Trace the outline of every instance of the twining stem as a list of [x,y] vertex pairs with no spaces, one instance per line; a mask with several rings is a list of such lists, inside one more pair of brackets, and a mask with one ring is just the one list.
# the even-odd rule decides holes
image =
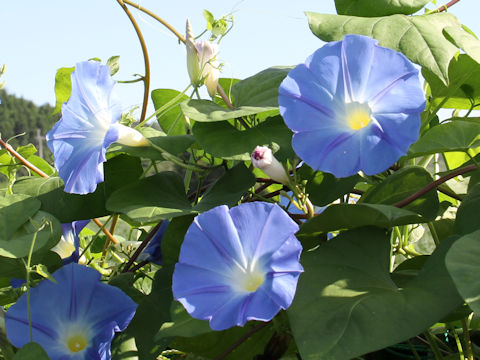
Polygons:
[[[107,237],[107,239],[104,244],[104,247],[103,247],[101,259],[102,259],[102,267],[105,261],[108,247],[109,246],[111,241],[109,237]],[[112,222],[110,226],[110,230],[109,231],[111,235],[112,233],[112,237],[113,239],[113,234],[115,230],[118,220],[119,216],[118,214],[114,214],[112,218]]]
[[443,176],[431,183],[425,186],[413,194],[393,205],[400,208],[405,206],[409,204],[430,191],[434,189],[441,184],[442,184],[452,178],[478,169],[477,165],[473,164],[458,169],[448,174]]
[[162,221],[160,221],[147,235],[145,238],[128,261],[122,271],[124,273],[128,272],[130,268],[135,261],[154,236],[159,229],[162,223]]
[[144,59],[145,69],[145,74],[143,78],[144,86],[144,94],[143,101],[142,110],[140,118],[140,124],[145,120],[148,101],[150,82],[150,67],[148,54],[145,41],[138,25],[133,16],[126,5],[124,0],[116,0],[123,9],[129,18],[135,30],[141,45],[143,55]]
[[114,243],[114,244],[118,244],[118,242],[113,236],[108,229],[104,228],[106,227],[97,219],[95,218],[91,220],[93,220],[97,226],[99,226],[104,233],[110,241]]
[[443,5],[436,9],[431,11],[432,12],[428,12],[428,14],[440,12],[446,11],[447,9],[455,4],[461,0],[451,0],[451,1],[444,5]]
[[167,22],[163,19],[149,10],[140,6],[140,5],[129,0],[123,0],[123,2],[129,5],[134,7],[150,16],[161,23],[163,25],[173,33],[181,42],[185,43],[186,41],[184,37],[174,28]]
[[22,156],[16,151],[14,150],[12,146],[5,142],[0,138],[0,145],[6,149],[10,154],[16,158],[25,166],[42,177],[48,177],[48,175],[38,168],[29,162]]
[[[154,13],[138,4],[133,2],[129,0],[116,0],[129,5],[136,8],[141,11],[158,21],[175,35],[178,39],[180,41],[185,44],[186,40],[184,36],[180,34],[177,30],[166,21]],[[229,109],[234,109],[233,105],[228,98],[225,93],[225,92],[220,84],[217,85],[217,90],[219,94]],[[248,127],[246,123],[241,119],[238,121],[247,129]]]
[[428,330],[423,333],[428,341],[433,352],[436,360],[443,360],[443,356],[442,356],[437,344],[435,340]]

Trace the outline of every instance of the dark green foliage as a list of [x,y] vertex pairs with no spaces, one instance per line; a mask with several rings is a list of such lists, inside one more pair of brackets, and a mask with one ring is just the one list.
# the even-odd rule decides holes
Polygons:
[[[0,106],[0,132],[1,138],[5,141],[19,134],[26,133],[8,142],[15,148],[20,145],[34,144],[39,151],[39,155],[46,159],[50,158],[50,152],[45,141],[45,134],[52,128],[54,123],[60,118],[60,114],[52,115],[54,108],[48,104],[38,106],[31,101],[8,94],[4,89],[0,89],[0,98],[2,102]],[[43,147],[43,154],[40,153],[39,139],[37,133],[39,128]]]

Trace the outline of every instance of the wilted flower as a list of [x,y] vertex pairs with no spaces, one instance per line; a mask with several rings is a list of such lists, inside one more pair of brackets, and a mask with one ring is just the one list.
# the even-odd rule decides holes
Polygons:
[[166,231],[169,224],[169,220],[163,220],[160,226],[153,236],[153,237],[138,258],[138,260],[146,260],[155,264],[160,265],[162,264],[162,253],[161,246],[163,237]]
[[279,182],[284,184],[288,184],[288,176],[284,168],[280,162],[273,156],[271,149],[265,146],[257,146],[251,155],[251,159],[252,163],[255,167],[260,169],[272,179]]
[[[96,270],[73,263],[64,266],[53,274],[57,283],[48,280],[44,280],[30,291],[31,301],[30,306],[33,341],[39,343],[44,349],[52,360],[63,360],[67,359],[86,360],[94,359],[101,360],[107,360],[111,358],[110,345],[115,333],[125,329],[134,315],[137,305],[125,294],[118,288],[100,282],[100,275]],[[5,321],[7,336],[12,344],[19,348],[30,342],[27,298],[26,293],[21,296],[17,302],[9,308],[5,317]]]
[[62,224],[62,228],[63,234],[60,240],[51,250],[59,255],[63,260],[64,264],[71,262],[78,262],[79,258],[79,235],[83,228],[88,224],[90,220],[82,220],[78,221],[75,221],[71,223]]
[[105,154],[107,149],[114,141],[131,146],[146,146],[150,143],[137,131],[118,123],[122,109],[113,92],[115,82],[110,75],[110,68],[95,61],[87,61],[76,64],[75,70],[71,75],[72,90],[68,102],[62,105],[62,117],[47,135],[47,143],[54,156],[55,164],[60,176],[65,181],[65,192],[83,194],[93,192],[98,184],[104,180],[103,164],[106,160]]
[[242,204],[229,210],[225,205],[219,206],[197,216],[187,231],[173,275],[173,293],[176,300],[180,301],[192,317],[210,321],[210,327],[215,330],[223,330],[236,325],[242,326],[249,320],[269,321],[282,309],[288,308],[293,300],[299,275],[303,270],[299,260],[302,247],[294,235],[299,226],[277,205],[261,202]]
[[195,87],[205,84],[207,88],[208,92],[211,97],[215,97],[216,90],[218,83],[220,70],[219,69],[219,63],[217,59],[218,49],[218,44],[215,44],[209,41],[199,41],[195,42],[189,20],[187,18],[186,29],[187,64],[187,68],[192,85]]
[[350,176],[361,170],[369,176],[384,171],[407,152],[410,145],[418,139],[420,124],[420,113],[425,109],[425,98],[418,76],[418,71],[410,61],[401,53],[377,45],[377,41],[369,37],[358,35],[346,35],[342,41],[328,43],[314,53],[302,64],[291,70],[280,86],[279,93],[280,112],[289,128],[294,131],[292,145],[296,153],[309,165],[314,169],[332,173],[338,177]]

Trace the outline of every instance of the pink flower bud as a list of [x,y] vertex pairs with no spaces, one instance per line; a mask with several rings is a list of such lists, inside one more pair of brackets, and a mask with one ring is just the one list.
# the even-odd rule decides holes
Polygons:
[[193,86],[197,87],[205,84],[207,88],[208,92],[211,97],[215,96],[219,78],[219,63],[217,59],[218,49],[218,45],[208,41],[201,41],[195,42],[192,29],[189,21],[187,18],[186,29],[187,64],[187,69],[189,74],[190,80]]
[[271,149],[265,146],[257,146],[254,151],[251,155],[251,159],[252,163],[255,167],[260,169],[272,179],[276,181],[284,184],[288,184],[288,176],[284,168],[281,164],[273,155]]

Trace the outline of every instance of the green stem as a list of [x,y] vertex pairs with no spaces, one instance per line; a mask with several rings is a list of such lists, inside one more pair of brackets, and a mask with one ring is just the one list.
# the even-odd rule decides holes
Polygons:
[[461,323],[462,321],[462,325],[464,340],[466,347],[467,359],[470,360],[474,360],[473,354],[472,345],[469,332],[469,326],[466,318],[462,318]]
[[150,67],[148,54],[145,41],[138,25],[128,8],[123,0],[116,0],[123,9],[127,15],[131,22],[135,30],[141,46],[144,59],[145,70],[145,74],[143,78],[144,84],[144,95],[143,100],[142,111],[141,116],[139,121],[141,123],[145,120],[148,103],[148,99],[150,82]]
[[464,356],[463,349],[460,339],[456,330],[454,326],[449,324],[451,326],[449,326],[452,333],[453,333],[456,344],[459,354],[459,360],[464,360]]
[[428,222],[428,227],[429,229],[433,239],[436,246],[438,246],[440,242],[440,240],[437,233],[435,228],[432,222]]
[[443,356],[442,356],[439,348],[435,340],[428,330],[424,332],[424,334],[434,354],[436,360],[443,360]]
[[27,298],[27,310],[28,318],[29,334],[30,342],[34,342],[33,341],[32,320],[31,315],[30,288],[30,282],[31,266],[31,262],[34,248],[38,231],[40,231],[44,224],[41,224],[35,232],[34,232],[27,259],[26,270],[26,276]]
[[411,340],[407,340],[407,343],[414,356],[416,360],[421,360],[421,358],[415,348],[410,341]]

